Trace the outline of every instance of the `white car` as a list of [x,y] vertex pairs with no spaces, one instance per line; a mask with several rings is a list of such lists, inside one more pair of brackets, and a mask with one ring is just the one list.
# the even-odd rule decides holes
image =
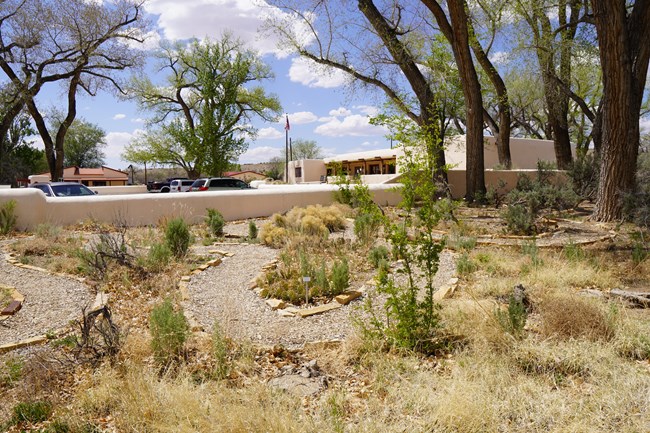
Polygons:
[[181,179],[175,179],[170,182],[170,192],[188,192],[194,182],[194,180]]

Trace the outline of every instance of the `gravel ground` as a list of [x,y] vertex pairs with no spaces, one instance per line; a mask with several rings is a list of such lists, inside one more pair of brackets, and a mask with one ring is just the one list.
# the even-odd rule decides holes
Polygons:
[[18,341],[28,338],[46,334],[47,332],[59,330],[67,326],[71,320],[80,319],[82,307],[89,306],[94,300],[94,296],[86,285],[72,278],[52,275],[42,272],[15,267],[5,261],[4,254],[0,254],[0,284],[16,288],[25,298],[22,308],[17,314],[0,322],[0,344],[4,344]]
[[[216,320],[227,334],[233,338],[249,340],[256,344],[269,345],[281,344],[289,348],[297,348],[308,342],[344,339],[353,332],[352,318],[359,313],[357,308],[362,302],[355,301],[349,305],[323,314],[303,318],[299,317],[282,317],[279,312],[273,310],[249,287],[251,280],[257,276],[262,266],[275,259],[278,254],[277,250],[254,244],[245,245],[237,244],[227,245],[221,244],[217,249],[235,254],[224,259],[221,265],[209,269],[193,277],[189,285],[190,300],[185,303],[184,308],[209,332]],[[455,273],[454,255],[446,250],[441,256],[439,271],[436,277],[436,285],[445,284]]]

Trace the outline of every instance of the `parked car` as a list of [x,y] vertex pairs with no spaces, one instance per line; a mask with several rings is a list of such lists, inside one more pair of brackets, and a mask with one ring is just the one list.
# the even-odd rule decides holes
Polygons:
[[49,182],[45,183],[39,183],[30,185],[29,187],[41,190],[46,196],[53,197],[82,196],[91,196],[97,194],[97,192],[90,189],[82,184],[74,182]]
[[194,182],[194,180],[185,179],[175,179],[170,182],[170,192],[185,192],[190,191],[190,189]]
[[189,180],[186,178],[182,178],[176,177],[174,178],[168,178],[164,181],[151,181],[147,183],[147,189],[149,192],[156,193],[158,192],[163,193],[169,193],[171,190],[171,182],[175,180]]
[[224,190],[247,189],[252,188],[247,183],[239,179],[227,177],[223,177],[219,178],[202,178],[195,180],[190,189],[190,191],[209,191]]

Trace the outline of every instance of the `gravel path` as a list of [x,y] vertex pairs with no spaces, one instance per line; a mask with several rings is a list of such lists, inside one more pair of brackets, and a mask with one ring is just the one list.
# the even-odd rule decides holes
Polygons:
[[[193,277],[189,285],[190,299],[183,305],[208,332],[216,320],[229,336],[236,339],[247,339],[257,344],[270,345],[281,344],[289,348],[296,348],[308,342],[344,339],[353,332],[352,319],[358,312],[356,307],[360,304],[358,300],[349,305],[323,314],[303,318],[297,317],[284,317],[278,312],[271,309],[253,290],[249,289],[250,281],[257,276],[263,266],[277,257],[278,251],[254,244],[246,245],[219,245],[220,250],[235,254],[224,259],[221,265],[209,269]],[[446,251],[441,256],[440,269],[436,278],[436,285],[444,284],[454,275],[455,269],[453,254]]]
[[79,319],[83,307],[88,306],[93,302],[94,296],[86,285],[74,279],[16,267],[6,262],[4,258],[4,254],[0,254],[0,284],[16,288],[25,298],[22,308],[17,314],[0,322],[0,344],[10,343],[45,334],[49,331],[56,331],[67,326],[71,320]]

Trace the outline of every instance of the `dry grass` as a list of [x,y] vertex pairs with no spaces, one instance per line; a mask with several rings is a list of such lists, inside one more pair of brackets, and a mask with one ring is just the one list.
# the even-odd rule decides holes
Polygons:
[[593,340],[610,340],[615,334],[612,313],[608,312],[605,305],[599,300],[568,293],[546,293],[536,307],[541,317],[539,329],[542,335],[548,337],[565,339],[576,338],[585,338]]

